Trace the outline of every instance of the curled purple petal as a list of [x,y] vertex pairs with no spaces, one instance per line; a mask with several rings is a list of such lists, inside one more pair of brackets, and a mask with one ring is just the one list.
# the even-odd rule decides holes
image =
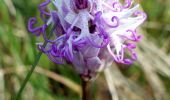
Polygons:
[[145,21],[147,17],[146,13],[145,13],[142,11],[136,11],[134,14],[134,16],[138,16],[141,15],[142,16],[144,20],[142,21]]
[[131,43],[129,43],[126,45],[128,48],[135,49],[136,47],[136,45]]
[[36,22],[37,22],[36,18],[30,18],[28,22],[28,31],[32,33],[37,36],[39,36],[42,32],[43,31],[42,26],[41,26],[34,28],[33,27]]
[[40,12],[40,16],[44,22],[45,21],[46,21],[44,17],[45,16],[50,16],[50,13],[46,11],[45,10],[47,6],[51,1],[52,0],[46,0],[46,1],[42,3],[38,6]]
[[125,64],[129,65],[133,64],[133,61],[130,59],[124,59],[122,63]]
[[113,23],[117,23],[114,25],[112,25],[107,22],[104,20],[103,19],[104,25],[105,23],[108,27],[112,28],[115,28],[119,26],[119,18],[117,16],[113,16],[111,20],[112,22]]
[[121,12],[123,9],[122,5],[120,4],[122,3],[116,2],[115,1],[112,5],[114,9],[115,12]]
[[139,35],[138,37],[137,34],[135,31],[131,30],[127,30],[127,32],[131,32],[132,36],[128,39],[134,40],[132,41],[137,41],[141,40],[141,36]]
[[125,5],[122,7],[125,9],[130,7],[132,3],[132,0],[125,0]]

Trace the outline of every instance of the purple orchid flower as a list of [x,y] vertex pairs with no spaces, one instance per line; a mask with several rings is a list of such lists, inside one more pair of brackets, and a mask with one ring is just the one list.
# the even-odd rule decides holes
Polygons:
[[[132,0],[124,0],[123,4],[118,1],[120,0],[55,0],[51,2],[51,0],[47,0],[39,5],[40,16],[44,23],[44,24],[38,27],[34,28],[33,26],[36,22],[36,18],[30,18],[28,25],[28,30],[34,34],[34,35],[38,36],[42,35],[44,39],[47,43],[47,45],[44,49],[41,42],[37,44],[39,50],[46,54],[49,58],[49,59],[58,64],[62,64],[66,62],[71,62],[79,74],[80,74],[86,77],[91,77],[95,76],[103,62],[111,59],[116,62],[126,64],[131,64],[137,59],[137,55],[134,50],[136,47],[135,43],[140,42],[141,36],[137,34],[136,28],[145,21],[147,15],[143,12],[138,10],[139,8],[139,4],[133,4]],[[46,33],[46,28],[53,24],[53,35],[56,37],[52,40],[47,38]],[[49,3],[53,3],[57,10],[53,10],[48,8],[47,6]],[[124,56],[127,50],[131,56],[129,59]]]

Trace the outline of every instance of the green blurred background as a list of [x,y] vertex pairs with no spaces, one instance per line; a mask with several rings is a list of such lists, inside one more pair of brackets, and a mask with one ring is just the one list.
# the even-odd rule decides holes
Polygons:
[[[139,29],[139,33],[143,35],[144,39],[139,44],[136,50],[138,54],[138,61],[132,66],[128,66],[115,64],[108,70],[111,74],[101,73],[95,81],[91,85],[91,93],[93,97],[93,100],[110,100],[114,98],[118,98],[121,100],[170,100],[170,34],[170,0],[136,0],[136,2],[141,2],[143,10],[147,13],[148,17],[147,21],[143,24],[141,29]],[[35,44],[38,40],[32,34],[27,31],[27,22],[30,17],[34,17],[38,18],[39,26],[41,23],[37,7],[40,2],[45,0],[0,0],[0,100],[10,100],[14,98],[16,94],[31,66],[38,52]],[[43,54],[36,69],[26,87],[22,95],[22,100],[80,100],[81,92],[81,81],[78,75],[74,71],[70,65],[57,65],[50,61],[49,62],[48,58]],[[107,78],[111,75],[111,79]]]

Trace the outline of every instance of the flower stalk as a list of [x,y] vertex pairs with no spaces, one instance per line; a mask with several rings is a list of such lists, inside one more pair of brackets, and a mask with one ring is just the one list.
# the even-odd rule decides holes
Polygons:
[[21,95],[25,87],[31,76],[33,72],[36,67],[36,66],[38,63],[42,54],[42,52],[39,52],[38,55],[37,55],[35,60],[32,66],[30,71],[28,73],[26,77],[19,90],[19,91],[16,96],[15,100],[20,100],[21,99]]
[[82,100],[93,100],[91,98],[90,85],[91,82],[82,78]]

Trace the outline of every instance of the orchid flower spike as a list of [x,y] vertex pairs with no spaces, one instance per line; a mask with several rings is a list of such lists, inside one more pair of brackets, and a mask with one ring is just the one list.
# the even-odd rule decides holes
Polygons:
[[[37,43],[39,50],[48,56],[50,60],[58,64],[63,64],[67,62],[72,63],[76,71],[82,76],[90,78],[95,76],[100,68],[103,62],[105,62],[109,59],[118,63],[127,64],[131,64],[137,59],[137,55],[134,50],[136,47],[136,43],[141,40],[141,35],[138,35],[136,30],[138,26],[144,22],[146,18],[146,14],[139,10],[139,4],[135,4],[132,0],[126,0],[122,3],[118,0],[56,0],[50,1],[52,0],[47,0],[38,6],[40,13],[40,17],[44,23],[43,25],[37,27],[33,27],[36,22],[36,18],[30,18],[28,25],[28,30],[34,34],[34,35],[38,36],[42,35],[47,44],[46,48],[42,46],[42,43]],[[52,31],[53,35],[53,39],[47,39],[46,29],[52,25],[53,26]],[[49,9],[51,8],[46,6],[51,3],[57,8],[55,9]],[[127,54],[131,56],[126,57]]]

